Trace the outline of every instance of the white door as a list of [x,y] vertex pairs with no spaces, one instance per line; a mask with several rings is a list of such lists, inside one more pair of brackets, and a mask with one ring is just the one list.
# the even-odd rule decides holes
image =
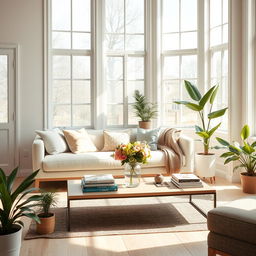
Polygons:
[[15,162],[15,108],[15,62],[14,49],[0,49],[0,167],[8,174],[14,167],[16,163]]

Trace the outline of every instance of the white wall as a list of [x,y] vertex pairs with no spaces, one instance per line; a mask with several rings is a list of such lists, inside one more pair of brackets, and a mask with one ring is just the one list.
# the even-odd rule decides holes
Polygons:
[[31,147],[33,139],[35,135],[34,130],[43,128],[43,0],[0,0],[0,44],[16,44],[20,45],[19,72],[20,77],[19,82],[19,103],[18,107],[19,111],[19,136],[18,147],[20,148],[19,163],[21,169],[26,170],[31,169]]

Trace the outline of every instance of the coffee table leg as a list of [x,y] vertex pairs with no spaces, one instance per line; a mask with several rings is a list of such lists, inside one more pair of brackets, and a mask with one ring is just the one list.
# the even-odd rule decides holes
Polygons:
[[217,195],[218,194],[214,193],[214,208],[218,207],[217,206]]
[[[199,207],[192,201],[192,195],[189,195],[189,203],[200,213],[206,218],[207,218],[207,214]],[[214,203],[213,201],[214,205],[214,208],[216,208],[216,193],[212,193],[214,197]]]
[[70,201],[68,198],[67,203],[67,228],[69,232],[70,230]]

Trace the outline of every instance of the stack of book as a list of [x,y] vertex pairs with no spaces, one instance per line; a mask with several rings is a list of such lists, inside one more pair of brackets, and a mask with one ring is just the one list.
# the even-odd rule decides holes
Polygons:
[[176,186],[179,188],[196,188],[203,187],[203,185],[201,181],[196,175],[192,174],[189,174],[186,173],[182,174],[172,174],[171,182]]
[[87,192],[100,192],[113,191],[117,191],[118,189],[117,183],[116,185],[112,174],[103,174],[101,175],[84,175],[81,182],[82,190],[84,193]]

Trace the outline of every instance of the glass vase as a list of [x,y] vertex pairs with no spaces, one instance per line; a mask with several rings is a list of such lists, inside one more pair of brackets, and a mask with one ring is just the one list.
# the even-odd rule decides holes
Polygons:
[[127,163],[125,166],[124,170],[125,182],[125,186],[128,187],[132,188],[133,187],[137,187],[139,185],[141,176],[141,168],[140,164],[136,163]]

